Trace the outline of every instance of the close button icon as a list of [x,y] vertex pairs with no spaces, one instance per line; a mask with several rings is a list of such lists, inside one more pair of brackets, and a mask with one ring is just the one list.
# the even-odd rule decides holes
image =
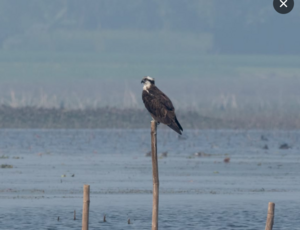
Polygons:
[[274,0],[273,3],[274,8],[278,13],[282,14],[286,14],[292,11],[292,10],[294,6],[294,0]]
[[289,0],[285,0],[284,3],[283,0],[281,0],[279,1],[283,4],[280,5],[281,8],[283,6],[288,7],[285,3]]

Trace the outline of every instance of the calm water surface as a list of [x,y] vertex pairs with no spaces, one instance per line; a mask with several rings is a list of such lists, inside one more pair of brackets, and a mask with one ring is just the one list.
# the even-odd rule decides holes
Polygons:
[[[116,230],[131,229],[151,229],[152,197],[152,171],[151,158],[144,155],[150,150],[150,130],[0,130],[0,165],[12,165],[14,168],[0,168],[0,229],[81,229],[82,193],[83,184],[91,185],[90,229],[112,229]],[[209,230],[226,229],[264,229],[267,212],[268,201],[276,202],[274,229],[300,229],[300,143],[300,131],[185,130],[184,138],[179,139],[175,132],[164,129],[160,126],[158,132],[158,146],[160,185],[159,229],[204,229]],[[285,142],[292,148],[282,150],[278,147]],[[194,154],[199,151],[208,155],[199,157]],[[168,151],[168,157],[162,157],[160,153]],[[231,158],[229,164],[222,161],[227,157]],[[77,220],[73,220],[74,209],[77,214]],[[102,222],[105,214],[107,222]],[[132,224],[126,224],[129,218]]]

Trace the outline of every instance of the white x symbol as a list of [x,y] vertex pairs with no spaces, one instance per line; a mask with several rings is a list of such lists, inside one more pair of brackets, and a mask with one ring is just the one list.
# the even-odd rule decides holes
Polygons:
[[280,5],[280,9],[282,6],[285,6],[287,9],[288,5],[287,7],[286,2],[289,0],[283,0],[285,1],[281,0],[279,1],[283,4]]

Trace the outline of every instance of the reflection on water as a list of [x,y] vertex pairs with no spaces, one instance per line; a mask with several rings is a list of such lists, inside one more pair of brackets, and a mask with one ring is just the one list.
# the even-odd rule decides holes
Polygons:
[[[90,229],[149,229],[151,225],[152,192],[152,179],[151,158],[144,155],[150,150],[150,130],[0,130],[0,165],[12,165],[14,168],[0,168],[0,217],[1,229],[81,229],[82,192],[83,184],[91,184]],[[298,214],[300,185],[298,181],[300,170],[299,140],[300,132],[292,131],[187,130],[184,138],[179,139],[174,132],[159,128],[158,135],[158,144],[160,187],[159,226],[164,229],[263,229],[265,224],[268,201],[276,202],[274,229],[299,229],[300,221]],[[286,149],[278,148],[285,143],[292,148]],[[77,220],[73,220],[74,209],[77,213]],[[230,158],[229,163],[224,163],[224,158]],[[106,215],[107,222],[103,223],[103,215]],[[168,152],[167,157],[160,156],[164,152]],[[132,225],[126,224],[129,217]],[[61,221],[56,221],[59,215]],[[196,156],[196,152],[202,153]]]

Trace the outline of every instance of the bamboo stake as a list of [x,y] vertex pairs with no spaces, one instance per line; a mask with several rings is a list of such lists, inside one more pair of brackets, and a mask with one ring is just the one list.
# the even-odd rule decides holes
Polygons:
[[275,204],[271,202],[269,202],[268,207],[268,212],[266,224],[265,230],[272,230],[274,221],[274,214]]
[[89,222],[89,213],[90,197],[90,186],[88,185],[84,185],[83,190],[83,204],[82,221],[82,230],[88,230]]
[[157,152],[157,124],[155,120],[151,121],[151,141],[152,159],[153,179],[153,200],[152,219],[152,230],[158,230],[158,215],[159,195],[159,176],[158,171]]

